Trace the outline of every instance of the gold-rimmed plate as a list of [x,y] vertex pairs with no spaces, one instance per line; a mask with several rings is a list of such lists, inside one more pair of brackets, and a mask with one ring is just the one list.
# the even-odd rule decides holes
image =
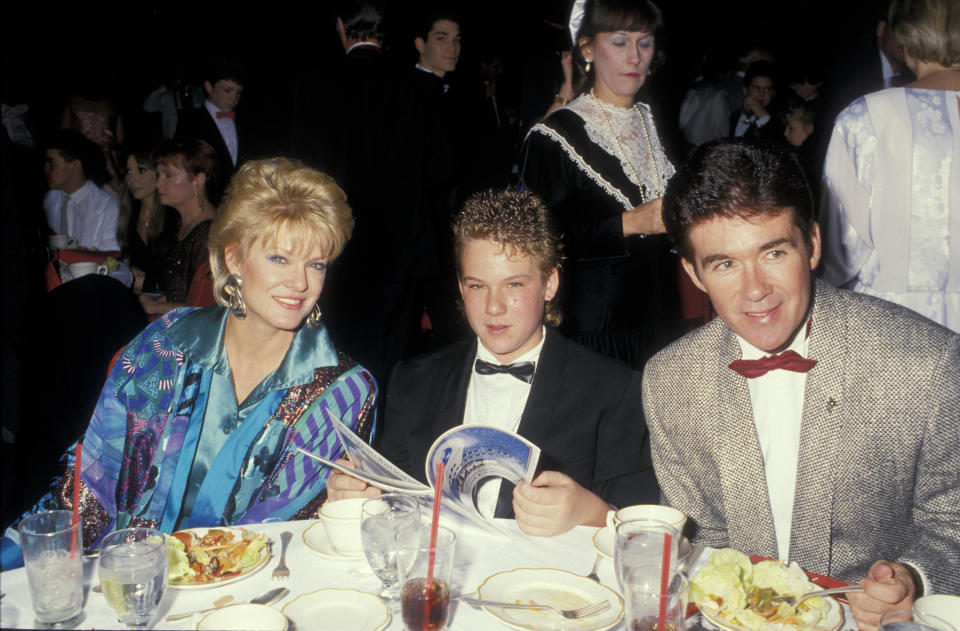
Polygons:
[[[844,615],[842,607],[834,598],[824,597],[828,607],[825,618],[818,623],[816,629],[823,631],[837,631],[842,627],[844,620]],[[702,617],[716,628],[726,631],[750,631],[745,627],[738,625],[727,620],[708,608],[700,608]],[[793,630],[798,631],[811,628],[799,625],[776,625],[786,631]]]
[[308,593],[297,597],[281,609],[282,613],[293,623],[294,631],[306,631],[310,629],[349,629],[353,631],[380,631],[388,625],[390,620],[390,612],[383,600],[374,594],[351,589],[327,588]]
[[[206,589],[232,583],[246,578],[265,567],[271,556],[271,548],[269,539],[261,549],[259,558],[254,564],[242,569],[240,573],[232,576],[217,578],[207,581],[186,580],[168,583],[171,588],[182,589]],[[216,529],[231,533],[236,541],[241,539],[244,532],[252,532],[242,528],[232,527],[216,527],[214,528],[194,528],[182,530],[177,532],[187,532],[195,534],[199,538],[204,537],[209,530]]]
[[484,607],[486,611],[511,627],[528,631],[555,631],[559,629],[574,631],[600,631],[612,628],[622,619],[624,611],[623,600],[617,592],[586,577],[564,570],[548,568],[521,568],[491,575],[476,589],[481,599],[504,602],[548,605],[561,609],[574,609],[602,601],[608,601],[611,607],[596,615],[580,619],[567,619],[549,610],[515,610]]

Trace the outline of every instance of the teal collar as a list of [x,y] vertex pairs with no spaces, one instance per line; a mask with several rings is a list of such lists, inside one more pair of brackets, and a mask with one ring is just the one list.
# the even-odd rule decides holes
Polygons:
[[[223,338],[229,310],[219,305],[193,310],[175,322],[165,332],[173,343],[191,361],[199,364],[206,370],[213,370],[221,374],[229,374]],[[312,382],[315,377],[314,370],[318,368],[339,365],[338,357],[323,324],[315,330],[303,325],[296,333],[282,362],[275,372],[264,380],[256,389],[262,392],[287,388]]]

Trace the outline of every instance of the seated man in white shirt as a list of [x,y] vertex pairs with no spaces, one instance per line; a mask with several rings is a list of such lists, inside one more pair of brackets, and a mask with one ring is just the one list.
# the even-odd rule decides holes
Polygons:
[[728,139],[700,146],[670,182],[663,203],[663,221],[693,283],[707,294],[720,317],[665,348],[650,360],[644,370],[643,397],[655,468],[666,502],[686,512],[696,529],[693,539],[715,547],[732,547],[748,553],[796,561],[805,569],[863,585],[865,592],[847,594],[860,629],[875,630],[884,611],[907,608],[925,590],[955,594],[960,584],[960,336],[896,304],[833,288],[812,278],[821,253],[820,230],[814,219],[813,202],[801,165],[787,150],[741,139]]
[[[501,192],[479,194],[469,199],[453,224],[461,296],[465,315],[476,337],[398,364],[388,385],[385,427],[379,451],[405,471],[423,481],[426,452],[438,435],[460,423],[490,424],[520,434],[541,448],[540,470],[530,484],[495,481],[482,489],[476,502],[481,514],[490,517],[515,517],[521,530],[534,535],[557,535],[577,525],[603,526],[610,506],[656,502],[659,491],[651,469],[646,429],[640,411],[640,375],[625,365],[595,353],[562,337],[552,326],[559,323],[559,313],[554,300],[558,289],[560,256],[558,238],[544,203],[533,195]],[[376,494],[380,491],[342,473],[331,474],[327,486],[330,499]]]
[[119,206],[116,198],[96,184],[97,174],[106,175],[103,154],[94,143],[75,130],[65,129],[57,131],[47,144],[44,169],[50,189],[44,198],[43,205],[48,225],[53,233],[70,236],[80,248],[104,251],[120,251],[117,234]]

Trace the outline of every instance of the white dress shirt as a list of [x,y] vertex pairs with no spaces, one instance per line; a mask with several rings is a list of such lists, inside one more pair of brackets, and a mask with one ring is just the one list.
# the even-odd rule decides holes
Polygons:
[[771,119],[771,115],[769,114],[759,118],[754,118],[753,116],[746,113],[740,113],[735,130],[735,137],[743,137],[750,127],[751,123],[755,124],[758,129],[764,127]]
[[[463,424],[480,424],[491,425],[510,432],[517,431],[532,385],[509,374],[497,373],[490,375],[481,375],[473,370],[467,392]],[[492,517],[496,509],[501,483],[497,480],[485,484],[478,492],[477,505],[482,515]],[[515,359],[512,363],[532,361],[536,367],[545,337],[545,326],[539,344],[523,355]],[[502,363],[478,340],[476,358],[498,365]]]
[[[74,239],[81,248],[109,251],[116,251],[120,250],[117,234],[119,207],[115,197],[88,180],[76,191],[70,195],[66,205],[67,219],[67,235]],[[54,233],[61,234],[61,213],[66,193],[61,190],[51,189],[44,198],[43,205],[49,227]]]
[[236,166],[238,157],[238,140],[235,119],[228,117],[217,117],[217,113],[223,111],[208,100],[204,102],[205,108],[213,119],[226,145],[234,166]]
[[[750,379],[748,383],[757,435],[763,458],[770,505],[780,560],[789,560],[790,535],[792,523],[804,395],[807,373],[775,369],[762,376]],[[759,359],[768,355],[738,336],[743,360]],[[806,358],[808,337],[804,326],[788,348]]]

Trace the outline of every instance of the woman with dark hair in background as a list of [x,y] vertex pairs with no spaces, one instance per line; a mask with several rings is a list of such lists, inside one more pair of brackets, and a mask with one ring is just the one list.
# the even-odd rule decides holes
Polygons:
[[185,304],[192,279],[199,266],[208,260],[207,238],[216,210],[207,195],[207,183],[215,179],[217,172],[217,159],[213,148],[203,140],[165,141],[154,151],[153,156],[157,169],[157,187],[160,202],[175,209],[181,218],[175,242],[167,256],[162,269],[161,284],[165,287],[166,295],[158,298],[141,293],[140,300],[147,314],[153,315],[160,314]]
[[[666,341],[667,327],[676,304],[676,262],[671,256],[661,217],[661,196],[674,168],[665,155],[649,107],[635,98],[650,73],[663,62],[664,54],[658,42],[664,24],[658,7],[648,0],[591,0],[575,4],[571,30],[576,32],[573,55],[574,85],[579,96],[547,117],[528,134],[521,154],[521,177],[524,185],[544,198],[559,220],[569,258],[561,291],[568,336],[601,353],[623,360],[637,369]],[[582,9],[582,23],[575,23]]]
[[118,224],[118,239],[129,260],[130,266],[135,278],[134,289],[139,292],[162,293],[161,273],[167,252],[176,239],[179,222],[176,212],[160,202],[157,187],[157,175],[156,166],[149,150],[129,150],[123,162],[125,166],[124,178],[125,190],[120,202],[120,212]]

